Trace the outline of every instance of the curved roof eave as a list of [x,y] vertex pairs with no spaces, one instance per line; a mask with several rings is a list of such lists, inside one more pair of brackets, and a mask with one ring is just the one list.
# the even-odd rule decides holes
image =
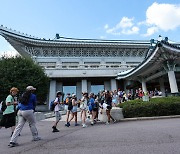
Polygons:
[[159,47],[155,47],[151,54],[141,63],[136,67],[130,71],[125,74],[123,74],[119,73],[116,79],[123,79],[129,77],[140,70],[153,58],[157,51],[158,51]]
[[180,44],[171,44],[165,41],[160,41],[162,42],[162,46],[174,52],[180,53]]
[[180,47],[176,45],[171,44],[163,40],[164,41],[158,42],[157,43],[150,55],[141,63],[135,68],[129,71],[125,72],[119,73],[116,79],[122,79],[129,78],[133,75],[137,75],[138,73],[138,72],[142,71],[145,66],[148,65],[148,64],[155,56],[159,50],[159,49],[161,46],[166,48],[172,51],[173,52],[175,52],[180,53]]
[[108,46],[121,46],[125,45],[134,46],[138,46],[140,49],[140,46],[144,47],[144,46],[148,47],[150,44],[150,42],[146,40],[145,41],[131,40],[107,40],[89,39],[82,39],[72,40],[74,39],[68,40],[64,39],[56,40],[52,40],[40,39],[36,37],[32,37],[31,35],[23,34],[12,30],[2,26],[0,26],[0,34],[4,37],[12,37],[15,39],[21,40],[22,42],[27,43],[34,45],[41,45],[52,46],[69,45],[85,45]]

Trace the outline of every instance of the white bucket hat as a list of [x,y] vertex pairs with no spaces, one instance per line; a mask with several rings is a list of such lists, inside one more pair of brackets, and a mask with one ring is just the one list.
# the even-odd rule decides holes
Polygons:
[[76,97],[76,94],[72,94],[72,97]]
[[28,91],[36,90],[37,89],[32,86],[27,86],[26,89]]

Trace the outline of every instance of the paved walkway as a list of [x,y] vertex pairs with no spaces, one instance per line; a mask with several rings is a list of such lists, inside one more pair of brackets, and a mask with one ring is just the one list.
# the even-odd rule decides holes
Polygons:
[[18,139],[19,147],[10,148],[7,146],[9,142],[10,136],[10,129],[4,129],[4,128],[0,130],[0,153],[5,154],[36,154],[34,153],[43,154],[62,154],[66,153],[81,154],[90,154],[94,153],[103,154],[164,154],[179,154],[180,150],[180,130],[179,132],[180,124],[180,118],[148,120],[124,121],[119,122],[114,124],[106,125],[99,123],[93,126],[89,126],[84,129],[80,126],[76,126],[72,125],[68,128],[64,126],[65,122],[64,121],[65,116],[63,116],[61,121],[58,125],[59,130],[60,128],[60,133],[52,133],[51,127],[53,123],[54,118],[49,119],[37,122],[37,127],[42,140],[37,142],[31,142],[31,134],[27,124],[25,125],[20,137]]

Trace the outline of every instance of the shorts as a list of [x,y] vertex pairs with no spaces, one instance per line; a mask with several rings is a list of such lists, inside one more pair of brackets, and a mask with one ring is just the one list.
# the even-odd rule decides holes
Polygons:
[[77,106],[73,106],[72,110],[70,111],[73,113],[77,112],[77,108],[79,108]]
[[68,109],[68,105],[65,105],[64,108],[65,111],[69,110]]
[[96,111],[98,111],[98,109],[99,108],[95,107],[91,110]]
[[6,114],[2,116],[2,118],[0,122],[0,126],[7,128],[9,128],[16,125],[16,118],[15,113],[9,113],[11,114]]
[[61,119],[61,115],[59,111],[55,111],[55,115],[56,121],[62,120]]
[[81,104],[80,107],[81,110],[88,110],[88,106],[84,104]]
[[111,110],[112,108],[112,106],[108,105],[107,106],[106,110]]
[[73,106],[68,106],[68,111],[71,111],[73,108]]

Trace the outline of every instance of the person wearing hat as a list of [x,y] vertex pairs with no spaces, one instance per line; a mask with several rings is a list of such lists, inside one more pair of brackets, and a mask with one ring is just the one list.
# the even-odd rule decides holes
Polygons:
[[28,121],[29,125],[32,135],[33,138],[32,141],[38,141],[42,139],[38,136],[38,131],[35,124],[36,124],[35,119],[34,112],[36,104],[36,95],[32,93],[37,89],[32,86],[28,86],[27,88],[26,86],[26,90],[23,94],[19,101],[19,106],[18,104],[19,109],[18,114],[18,125],[17,125],[13,134],[10,140],[10,144],[9,145],[10,147],[14,147],[18,145],[17,143],[17,139],[26,121]]
[[61,119],[61,115],[59,111],[60,109],[60,104],[62,104],[60,101],[61,95],[62,97],[62,92],[58,91],[56,94],[56,97],[54,101],[55,106],[54,111],[55,117],[56,119],[54,124],[52,128],[53,130],[52,131],[53,133],[58,132],[60,131],[57,129],[57,125],[58,123]]
[[0,123],[0,129],[1,127],[10,128],[11,126],[12,134],[13,134],[15,128],[16,120],[15,109],[15,105],[17,105],[17,101],[15,101],[14,97],[16,96],[19,90],[15,87],[13,87],[10,89],[10,93],[7,97],[5,103],[6,101],[6,106],[7,106],[3,113],[3,115],[2,119]]

